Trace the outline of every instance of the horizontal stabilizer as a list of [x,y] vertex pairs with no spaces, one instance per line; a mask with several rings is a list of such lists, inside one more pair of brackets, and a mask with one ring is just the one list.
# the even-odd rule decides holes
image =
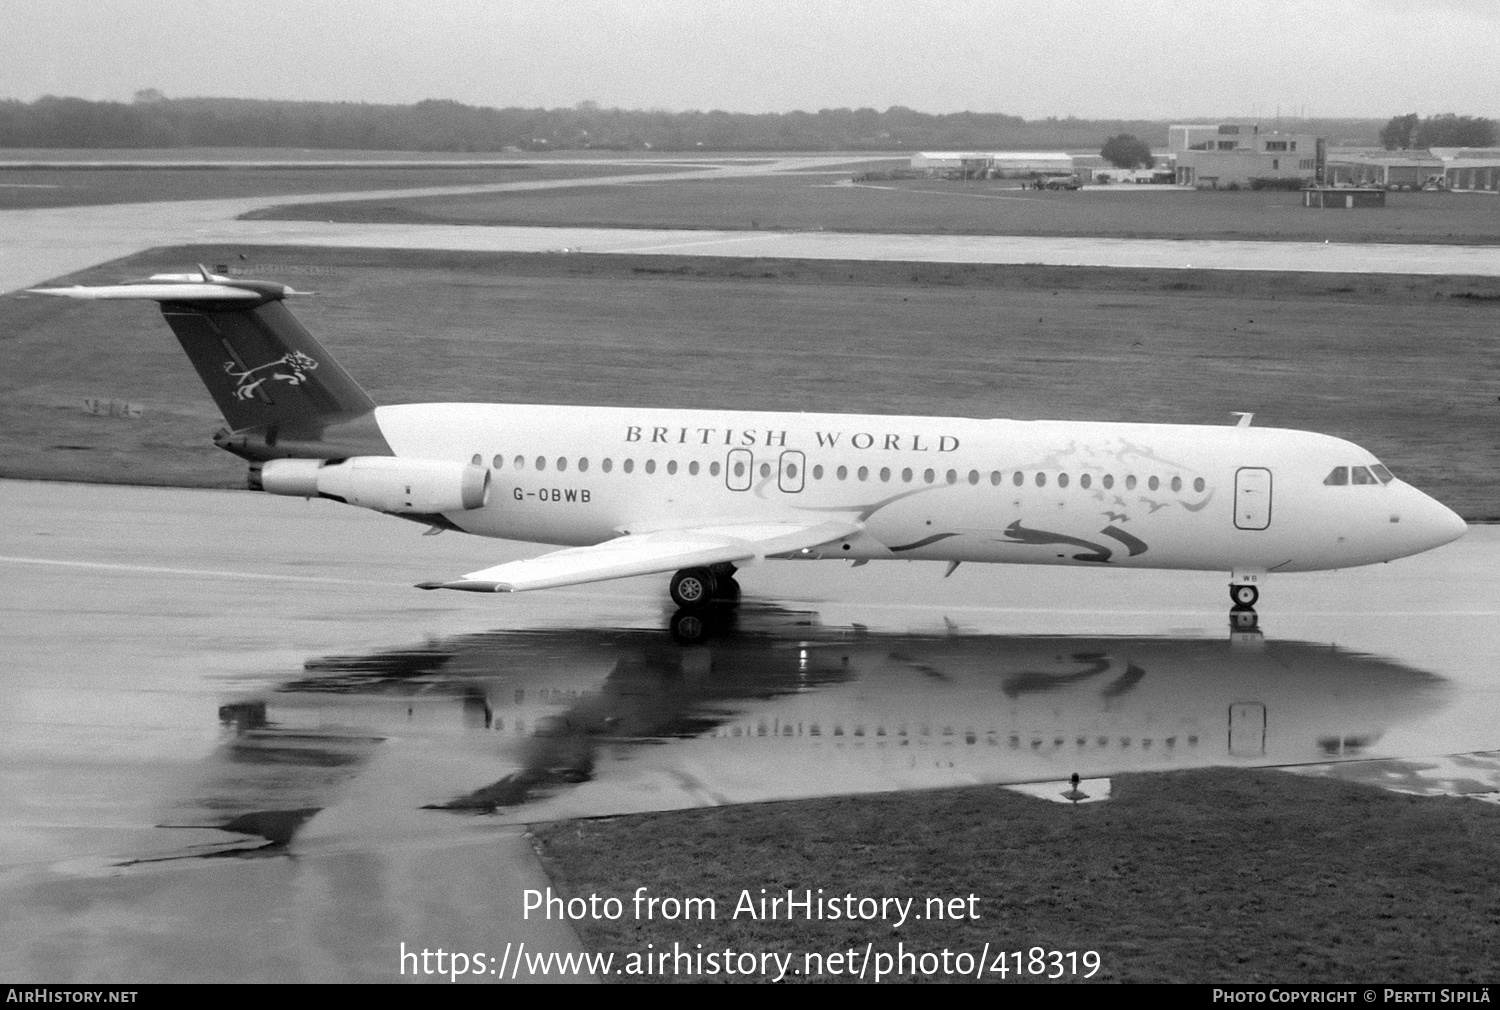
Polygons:
[[527,560],[512,562],[468,574],[457,580],[420,583],[420,589],[442,588],[479,592],[515,592],[560,587],[725,563],[741,563],[758,558],[790,554],[811,549],[854,535],[864,527],[856,520],[834,520],[816,524],[760,523],[706,527],[628,535],[593,546],[566,549]]
[[256,301],[265,299],[266,293],[231,285],[194,283],[156,283],[146,282],[99,286],[76,286],[61,288],[30,289],[30,293],[91,300],[114,299],[137,299],[182,302]]
[[[32,289],[32,293],[84,300],[142,299],[159,302],[161,311],[224,417],[231,433],[249,433],[240,443],[249,448],[232,450],[255,460],[289,453],[277,444],[301,443],[300,455],[316,454],[328,458],[349,454],[337,438],[324,438],[324,432],[372,414],[376,404],[291,314],[284,303],[287,296],[305,294],[281,283],[219,276],[200,266],[196,274],[161,274],[117,284]],[[361,442],[359,455],[390,455],[389,447],[378,434]]]
[[85,300],[135,299],[182,303],[227,302],[256,302],[281,299],[289,296],[308,294],[279,283],[247,280],[236,281],[229,277],[212,273],[200,265],[198,273],[186,274],[157,274],[142,280],[99,286],[74,285],[69,287],[29,289],[29,293],[50,295]]

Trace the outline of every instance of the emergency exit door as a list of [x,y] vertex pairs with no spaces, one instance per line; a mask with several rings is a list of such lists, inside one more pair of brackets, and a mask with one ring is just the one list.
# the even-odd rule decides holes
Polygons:
[[1244,530],[1262,530],[1267,529],[1271,520],[1272,496],[1272,474],[1267,468],[1239,468],[1236,475],[1235,512],[1235,526]]

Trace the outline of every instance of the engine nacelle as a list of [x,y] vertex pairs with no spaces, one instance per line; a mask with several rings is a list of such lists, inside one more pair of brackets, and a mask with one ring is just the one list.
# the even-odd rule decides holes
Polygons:
[[328,497],[353,505],[391,513],[439,513],[480,509],[487,501],[491,477],[489,469],[474,464],[380,456],[352,457],[336,463],[312,459],[274,459],[262,464],[257,475],[253,468],[250,481],[269,493],[305,497]]

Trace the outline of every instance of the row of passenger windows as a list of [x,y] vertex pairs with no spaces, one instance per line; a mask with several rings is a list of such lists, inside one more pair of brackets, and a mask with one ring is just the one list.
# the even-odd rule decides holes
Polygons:
[[1361,466],[1336,466],[1325,479],[1323,483],[1331,486],[1388,484],[1394,477],[1383,465],[1374,464],[1369,467]]
[[[982,743],[992,747],[1001,746],[1002,740],[1012,749],[1020,749],[1024,744],[1037,751],[1044,747],[1061,748],[1071,743],[1077,748],[1106,748],[1151,750],[1157,744],[1169,751],[1176,749],[1180,741],[1176,735],[1163,738],[1077,734],[1048,736],[1009,734],[1004,737],[994,729],[979,732],[969,728],[960,733],[945,725],[938,733],[926,725],[910,733],[904,725],[888,733],[886,727],[877,725],[868,733],[865,725],[853,725],[846,729],[842,723],[834,723],[826,731],[820,723],[778,723],[769,725],[763,720],[756,725],[742,724],[717,727],[708,735],[713,738],[785,737],[876,737],[878,746],[884,746],[884,738],[894,737],[899,744],[906,744],[914,737],[923,745],[933,737],[950,746],[961,740],[970,747]],[[545,716],[528,722],[523,718],[511,719],[508,731],[516,735],[547,735],[555,732],[556,717]],[[495,732],[507,732],[507,724],[505,718],[495,718],[491,727]],[[1200,742],[1197,733],[1185,737],[1186,747],[1197,748]]]
[[[898,472],[886,466],[875,470],[865,465],[854,469],[841,465],[832,471],[832,478],[842,481],[852,478],[862,482],[874,477],[883,483],[898,479],[905,484],[919,480],[928,484],[937,483],[940,472],[930,468],[920,471],[905,467]],[[1029,479],[1036,487],[1047,487],[1050,481],[1060,488],[1068,488],[1076,479],[1064,472],[1053,475],[1037,470]],[[1096,483],[1104,490],[1113,490],[1117,480],[1111,473],[1100,476],[1085,473],[1076,477],[1077,487],[1090,490]],[[1153,492],[1168,486],[1172,492],[1180,492],[1185,485],[1180,475],[1165,479],[1153,475],[1144,479],[1145,487]],[[566,472],[571,464],[566,456],[550,461],[547,457],[537,456],[530,464],[536,471],[546,471],[550,467],[559,472]],[[969,470],[965,478],[956,470],[950,469],[941,475],[946,484],[956,484],[964,478],[969,485],[978,485],[984,478],[979,470]],[[1017,488],[1029,482],[1025,472],[1015,471],[1010,473],[1010,482]],[[785,463],[784,470],[785,479],[796,480],[800,474],[797,463]],[[1129,474],[1121,482],[1125,490],[1135,490],[1141,482],[1137,475]],[[517,454],[510,462],[510,469],[525,470],[529,464],[526,457]],[[730,468],[734,477],[745,477],[748,463],[737,460]],[[1000,487],[1004,480],[1003,472],[996,470],[988,474],[989,484]],[[688,475],[698,475],[703,469],[698,461],[690,461],[684,466]],[[822,481],[827,474],[822,464],[811,467],[811,478]],[[655,459],[646,459],[642,467],[646,474],[655,474],[659,465]],[[721,463],[713,460],[706,467],[708,475],[718,477],[722,471]],[[579,458],[573,464],[578,472],[586,472],[591,468],[588,458]],[[676,459],[665,462],[665,473],[675,476],[680,470]],[[619,466],[624,473],[633,473],[636,465],[634,459],[625,459]],[[758,469],[761,477],[771,477],[772,469],[770,462],[760,462]],[[1198,476],[1191,483],[1193,491],[1202,493],[1206,486],[1204,479]],[[606,473],[613,472],[614,460],[605,457],[599,468]],[[492,461],[493,468],[499,470],[506,466],[506,457],[495,455]],[[476,453],[472,459],[473,465],[483,465],[482,457]]]

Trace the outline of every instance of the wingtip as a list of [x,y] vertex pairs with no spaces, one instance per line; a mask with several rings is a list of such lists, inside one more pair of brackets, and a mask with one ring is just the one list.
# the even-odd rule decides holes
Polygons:
[[423,590],[446,589],[471,592],[491,593],[500,592],[510,592],[510,587],[505,584],[489,581],[465,580],[453,581],[432,581],[415,584],[415,587]]

